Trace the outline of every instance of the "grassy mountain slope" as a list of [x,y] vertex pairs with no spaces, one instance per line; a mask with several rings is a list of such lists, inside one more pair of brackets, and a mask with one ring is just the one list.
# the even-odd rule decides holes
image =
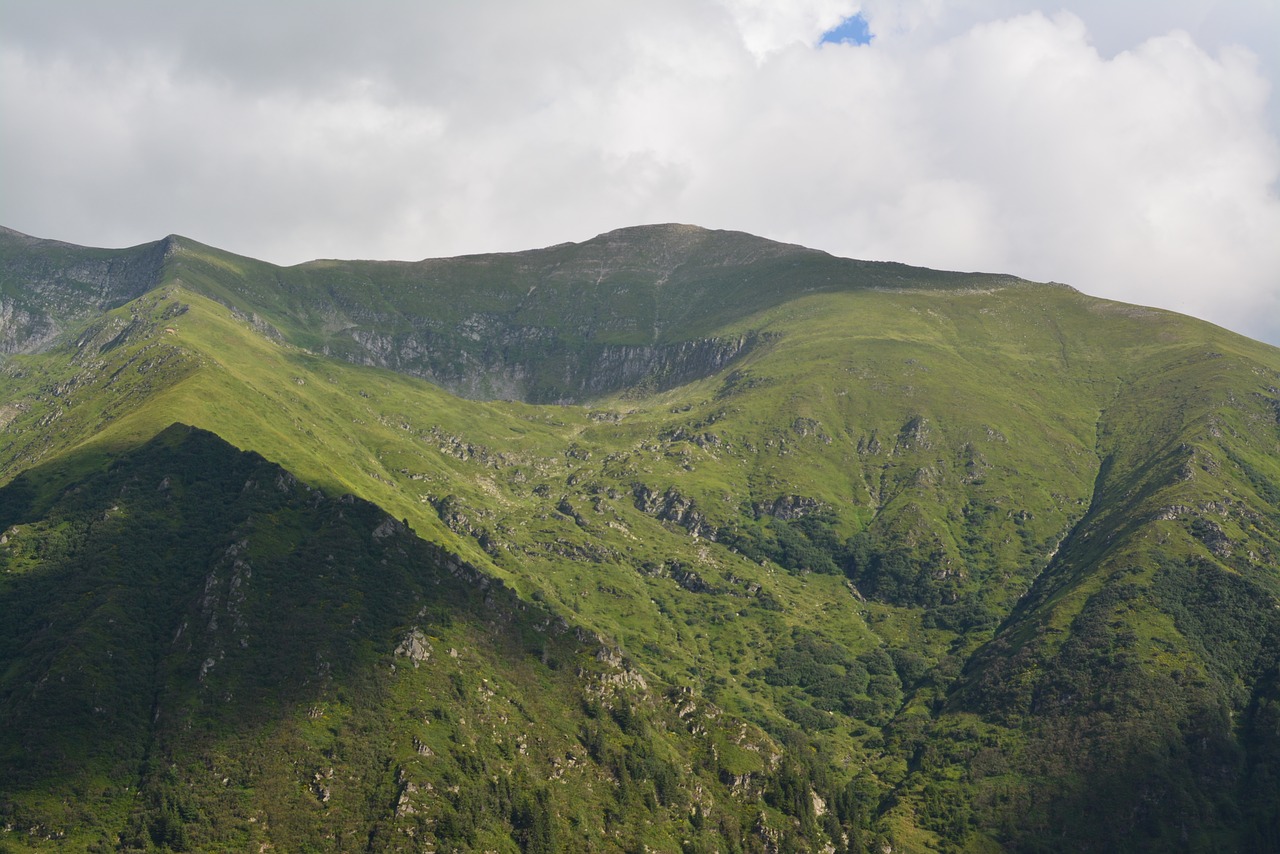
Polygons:
[[420,850],[422,843],[503,850],[595,850],[705,843],[732,828],[757,850],[770,824],[791,832],[777,811],[734,799],[720,779],[717,742],[741,751],[768,749],[760,733],[728,728],[682,698],[650,692],[614,647],[571,627],[544,607],[522,602],[500,584],[422,540],[376,507],[348,496],[328,498],[255,454],[242,454],[208,433],[176,425],[53,498],[38,468],[0,490],[0,523],[7,529],[0,601],[9,615],[0,637],[7,678],[0,699],[0,754],[6,773],[4,823],[25,837],[94,850],[318,849]]
[[579,244],[566,244],[530,252],[472,256],[416,262],[318,261],[284,269],[177,238],[165,264],[167,277],[248,313],[266,328],[307,349],[426,378],[465,397],[550,402],[582,401],[642,383],[663,390],[710,374],[761,343],[753,335],[724,336],[722,327],[806,293],[898,286],[906,279],[913,287],[958,285],[977,277],[837,258],[821,252],[743,234],[676,225],[621,229]]
[[[179,420],[261,454],[332,495],[357,494],[560,618],[623,650],[646,685],[762,731],[759,752],[719,746],[712,778],[734,789],[723,815],[763,797],[772,827],[792,828],[800,848],[891,843],[898,849],[1248,847],[1275,841],[1274,618],[1280,485],[1280,358],[1275,350],[1185,317],[1088,298],[1067,288],[847,261],[743,236],[668,227],[630,230],[532,253],[403,265],[327,261],[284,270],[178,241],[160,287],[94,321],[59,346],[1,364],[0,480],[40,465],[33,506],[42,508]],[[404,363],[337,346],[357,320],[371,330],[405,327],[404,340],[431,340],[437,364],[498,364],[472,357],[512,330],[544,330],[499,356],[559,379],[520,388],[534,399],[581,395],[563,353],[546,343],[553,336],[568,348],[682,346],[694,341],[752,341],[724,362],[703,358],[695,372],[614,373],[615,394],[576,407],[465,401],[413,377],[350,362]],[[694,770],[696,748],[676,740],[669,748]],[[1086,808],[1111,818],[1087,825],[1074,819]]]
[[[1029,777],[1012,792],[997,783],[1024,813],[1019,841],[1047,838],[1079,846],[1102,843],[1104,834],[1077,821],[1082,810],[1103,819],[1107,837],[1122,839],[1128,847],[1269,850],[1280,844],[1273,806],[1274,710],[1277,665],[1280,532],[1280,396],[1274,362],[1259,362],[1223,340],[1213,347],[1181,347],[1148,359],[1136,376],[1125,383],[1100,423],[1099,448],[1102,464],[1089,511],[996,638],[969,663],[967,684],[949,701],[952,708],[976,711],[1031,733],[1026,756],[1010,765]],[[1053,799],[1048,796],[1047,780],[1058,782]]]

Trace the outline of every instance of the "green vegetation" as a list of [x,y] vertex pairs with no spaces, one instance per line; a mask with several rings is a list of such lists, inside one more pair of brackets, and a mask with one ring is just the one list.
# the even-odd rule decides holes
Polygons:
[[[156,259],[155,276],[82,316],[44,307],[66,330],[47,340],[6,328],[15,343],[0,372],[0,614],[0,740],[0,846],[112,850],[224,850],[271,844],[281,850],[873,850],[1264,850],[1278,845],[1280,584],[1280,352],[1185,317],[1092,299],[1060,286],[858,263],[736,234],[654,226],[531,253],[403,264],[323,261],[284,270],[174,238],[120,256]],[[6,236],[4,270],[40,270],[51,294],[100,252]]]

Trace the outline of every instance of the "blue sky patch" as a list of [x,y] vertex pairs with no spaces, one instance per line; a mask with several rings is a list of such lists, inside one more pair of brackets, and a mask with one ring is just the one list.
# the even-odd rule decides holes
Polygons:
[[869,29],[868,23],[860,13],[844,19],[840,24],[824,33],[818,44],[845,44],[864,45],[870,43],[873,37]]

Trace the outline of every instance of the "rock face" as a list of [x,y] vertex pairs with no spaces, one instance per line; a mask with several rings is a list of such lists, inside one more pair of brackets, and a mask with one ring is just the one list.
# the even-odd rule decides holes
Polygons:
[[502,318],[489,318],[484,322],[495,344],[477,348],[462,328],[438,332],[426,329],[390,334],[364,330],[351,330],[350,339],[358,347],[344,356],[354,362],[381,367],[431,381],[460,396],[476,399],[516,399],[534,403],[570,404],[634,387],[660,392],[710,375],[737,360],[767,339],[755,332],[730,338],[703,338],[662,345],[636,345],[564,342],[564,335],[555,329],[508,325]]
[[395,649],[395,654],[409,659],[415,669],[425,662],[429,660],[432,654],[432,647],[427,637],[419,628],[415,627],[408,633],[404,637]]
[[171,248],[171,238],[122,250],[91,249],[31,237],[0,227],[0,355],[37,352],[50,345],[62,330],[136,298],[157,286],[163,277],[165,260]]
[[673,487],[660,494],[641,483],[633,485],[634,504],[636,508],[661,520],[684,528],[695,538],[701,537],[713,541],[717,539],[717,530],[709,522],[694,500],[686,497]]
[[797,495],[781,495],[771,503],[758,502],[752,505],[753,515],[757,519],[767,516],[786,521],[802,518],[821,509],[822,504],[813,498]]

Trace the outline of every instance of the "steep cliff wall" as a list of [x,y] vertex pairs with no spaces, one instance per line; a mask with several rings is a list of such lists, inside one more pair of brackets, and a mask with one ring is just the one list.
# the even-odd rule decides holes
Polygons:
[[49,345],[62,331],[96,315],[134,299],[159,284],[170,238],[121,250],[90,249],[31,237],[0,227],[0,354],[37,352]]

